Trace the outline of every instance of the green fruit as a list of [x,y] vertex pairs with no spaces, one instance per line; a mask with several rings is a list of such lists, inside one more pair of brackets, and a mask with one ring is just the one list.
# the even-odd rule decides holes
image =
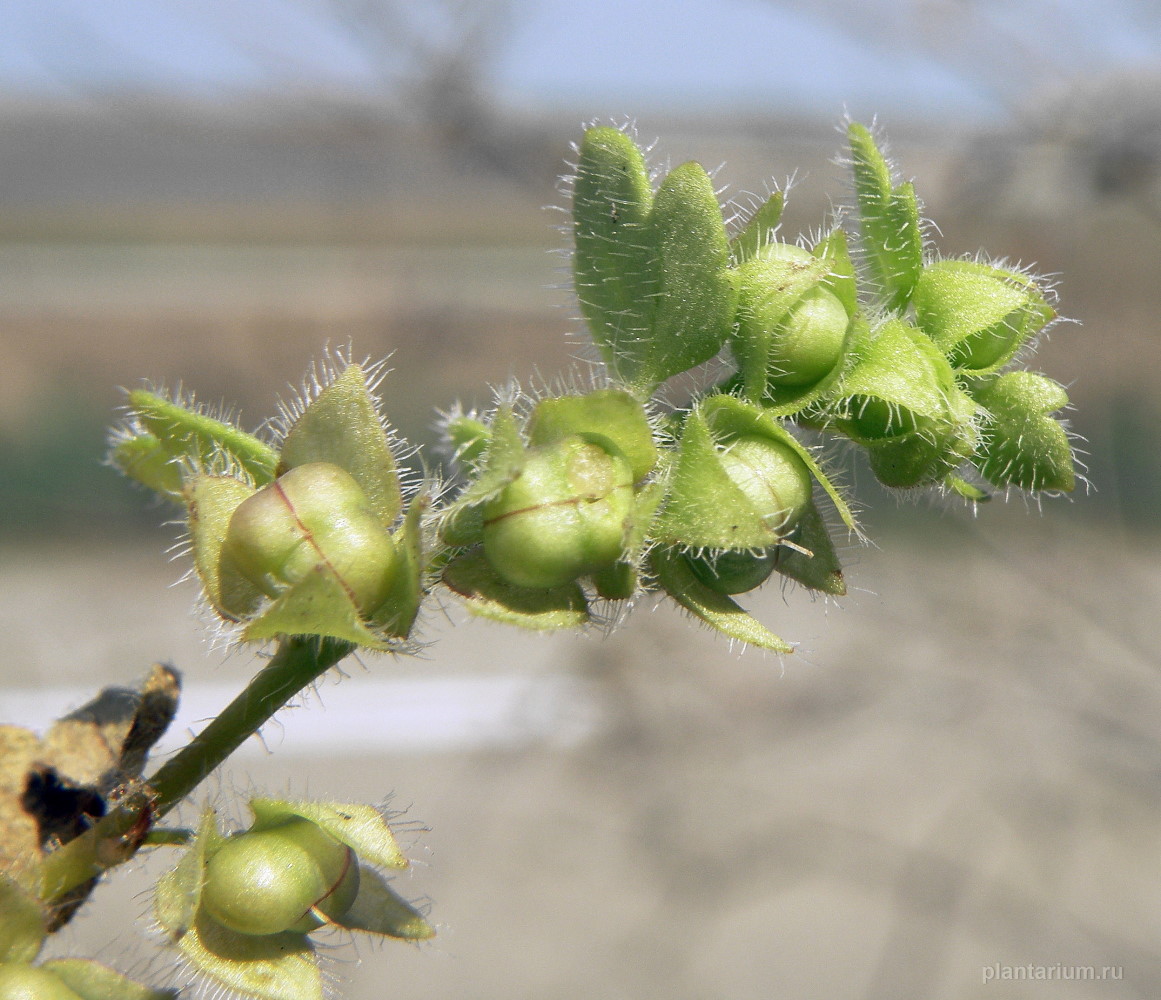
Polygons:
[[848,325],[848,316],[840,300],[826,288],[816,287],[803,296],[773,333],[769,363],[770,381],[791,386],[812,385],[831,372],[839,362]]
[[68,987],[55,975],[50,971],[23,963],[0,964],[0,1000],[83,1000],[79,995]]
[[484,506],[483,546],[486,558],[501,578],[516,586],[540,589],[557,587],[616,563],[622,557],[633,503],[633,475],[627,460],[579,436],[572,436],[530,450],[519,475]]
[[904,437],[878,442],[868,447],[869,464],[880,482],[888,487],[906,489],[937,481],[960,465],[970,452],[969,443],[956,434],[956,428],[948,426],[941,435],[913,434]]
[[306,933],[322,925],[326,918],[340,918],[352,905],[359,888],[359,867],[354,852],[307,819],[295,818],[272,827],[243,833],[230,838],[207,862],[201,900],[208,914],[228,929],[247,935],[268,935],[288,931]]
[[850,422],[856,433],[864,439],[873,440],[898,437],[932,429],[935,423],[931,418],[919,415],[907,408],[876,397],[855,397],[852,402],[853,417]]
[[223,575],[235,571],[268,596],[275,597],[318,569],[329,570],[339,579],[362,614],[370,614],[383,605],[392,587],[399,559],[394,542],[370,506],[363,490],[349,473],[330,463],[309,463],[291,469],[274,482],[243,500],[231,516],[222,553]]
[[788,447],[772,439],[755,435],[738,437],[719,456],[719,461],[730,479],[746,496],[763,519],[785,531],[792,527],[811,501],[812,477],[805,463]]
[[769,242],[763,244],[758,250],[753,259],[757,259],[769,263],[782,263],[804,268],[808,268],[817,263],[817,259],[808,251],[798,245],[780,242]]
[[733,343],[733,350],[748,384],[756,388],[768,382],[776,386],[797,387],[814,385],[832,371],[841,360],[849,319],[842,302],[821,283],[827,273],[827,262],[796,246],[774,242],[761,248],[757,255],[745,261],[735,272],[738,291],[737,323]]
[[685,556],[696,577],[705,585],[718,593],[730,595],[744,593],[756,588],[766,581],[774,570],[778,560],[778,548],[772,548],[760,553],[745,551],[725,551],[712,556]]

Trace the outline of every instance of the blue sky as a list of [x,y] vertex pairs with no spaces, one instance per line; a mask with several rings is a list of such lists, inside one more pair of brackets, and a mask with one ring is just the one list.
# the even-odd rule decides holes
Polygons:
[[[835,114],[845,107],[858,116],[881,112],[980,117],[1001,112],[1014,89],[1039,85],[1049,76],[1092,71],[1118,62],[1158,62],[1161,31],[1142,31],[1141,23],[1161,24],[1161,13],[1141,14],[1151,0],[869,0],[667,0],[513,0],[510,25],[488,64],[497,95],[513,105],[564,103],[599,108],[602,114],[624,114],[641,108],[733,105],[756,109],[797,109]],[[287,88],[367,89],[374,79],[365,54],[324,14],[325,0],[45,0],[0,0],[5,27],[0,43],[0,88],[53,93],[112,88],[166,89],[210,95]],[[941,35],[930,30],[939,17]]]
[[738,0],[724,3],[672,4],[598,2],[574,3],[545,2],[517,36],[505,66],[511,82],[537,92],[566,95],[569,89],[588,89],[590,99],[613,101],[628,93],[648,102],[703,103],[736,102],[756,108],[767,105],[828,107],[832,113],[864,95],[898,105],[946,102],[956,106],[982,108],[976,93],[915,51],[899,59],[845,37],[824,22],[767,4]]

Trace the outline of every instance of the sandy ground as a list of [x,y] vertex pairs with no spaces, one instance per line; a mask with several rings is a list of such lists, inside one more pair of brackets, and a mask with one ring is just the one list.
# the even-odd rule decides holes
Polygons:
[[[850,559],[853,594],[838,607],[770,588],[750,602],[763,620],[804,646],[785,660],[736,653],[668,608],[639,607],[612,637],[523,636],[486,623],[430,620],[431,654],[417,663],[370,658],[308,710],[341,733],[368,712],[367,698],[339,699],[351,689],[384,692],[383,679],[566,678],[587,721],[564,740],[547,727],[505,746],[481,734],[473,746],[405,746],[372,752],[294,744],[300,712],[287,712],[199,797],[231,812],[249,790],[391,803],[415,866],[395,883],[406,896],[426,902],[440,935],[426,947],[335,941],[325,960],[344,998],[754,998],[1129,998],[1161,994],[1161,766],[1157,541],[1089,530],[1067,503],[1030,518],[1015,504],[978,518],[951,512],[925,528],[924,545],[884,539]],[[190,697],[241,683],[251,661],[209,650],[188,616],[192,590],[167,587],[177,571],[155,552],[9,552],[0,564],[0,624],[8,655],[2,682],[17,692],[130,680],[161,657],[183,668]],[[148,878],[173,860],[161,856],[112,880],[56,946],[102,957],[127,970],[165,972],[170,961],[145,944]],[[1103,981],[1074,981],[1089,966]]]

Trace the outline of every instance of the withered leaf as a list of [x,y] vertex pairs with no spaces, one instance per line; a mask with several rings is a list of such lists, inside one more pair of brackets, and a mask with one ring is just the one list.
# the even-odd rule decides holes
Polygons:
[[[139,688],[112,687],[102,690],[91,702],[56,721],[42,738],[18,725],[0,725],[0,869],[32,893],[39,892],[39,867],[45,853],[81,834],[107,811],[108,805],[139,784],[149,751],[163,734],[175,715],[180,692],[180,676],[174,668],[157,663]],[[49,930],[66,922],[91,891],[96,879],[79,887],[52,915]]]

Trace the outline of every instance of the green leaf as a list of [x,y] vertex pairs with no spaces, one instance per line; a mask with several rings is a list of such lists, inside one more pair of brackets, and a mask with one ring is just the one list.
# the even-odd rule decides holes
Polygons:
[[859,345],[858,357],[834,392],[834,397],[847,399],[850,422],[844,429],[857,440],[864,441],[908,433],[914,429],[914,415],[940,420],[947,412],[949,394],[955,387],[954,375],[947,361],[926,336],[903,320],[893,319],[883,324],[873,335]]
[[467,505],[456,503],[445,508],[440,526],[440,537],[447,546],[464,547],[474,545],[482,541],[484,524],[483,505]]
[[468,610],[477,616],[540,631],[582,627],[590,621],[587,603],[582,589],[577,582],[543,590],[513,586],[498,576],[487,561],[482,551],[475,548],[454,560],[444,569],[443,583],[462,598]]
[[602,389],[585,394],[543,399],[538,403],[531,416],[528,427],[529,444],[533,446],[550,444],[573,435],[581,435],[610,450],[622,454],[629,463],[635,482],[643,479],[656,466],[657,454],[652,431],[642,403],[629,394],[620,389]]
[[186,828],[156,826],[151,829],[142,842],[142,847],[158,847],[162,846],[181,847],[188,846],[194,838],[194,832]]
[[794,545],[780,545],[776,552],[775,570],[782,575],[798,582],[809,588],[834,596],[846,595],[846,586],[838,556],[826,525],[816,506],[812,504],[801,516],[798,523],[788,539]]
[[629,600],[637,591],[639,574],[635,565],[625,562],[619,562],[593,573],[592,579],[599,596],[606,600]]
[[208,466],[215,455],[222,451],[233,458],[259,486],[274,479],[278,455],[268,444],[236,427],[146,390],[140,389],[128,392],[128,407],[143,427],[153,435],[170,458],[188,457],[196,466]]
[[155,989],[136,982],[95,961],[79,959],[59,959],[45,962],[41,967],[53,974],[83,1000],[173,1000],[180,992],[175,989]]
[[651,183],[643,155],[631,138],[614,128],[598,127],[587,130],[581,144],[573,193],[574,281],[580,306],[594,340],[610,368],[625,376],[620,359],[630,356],[651,332],[654,300],[660,289],[655,238],[646,225],[653,199]]
[[641,355],[635,345],[628,345],[623,358],[640,357],[640,364],[630,364],[628,370],[619,368],[633,386],[649,390],[668,378],[713,358],[724,344],[732,328],[737,298],[728,272],[728,245],[720,210],[710,178],[699,164],[691,162],[679,166],[666,177],[658,190],[647,225],[657,250],[659,285],[652,330]]
[[375,634],[363,620],[348,590],[330,567],[320,565],[306,574],[302,579],[271,602],[259,615],[248,622],[242,636],[247,641],[255,641],[287,635],[324,636],[347,641],[370,649],[387,650],[392,646]]
[[239,505],[256,491],[252,487],[231,477],[197,475],[186,484],[185,491],[191,547],[197,573],[213,606],[226,618],[237,620],[247,615],[260,605],[263,595],[255,586],[227,565],[224,570],[221,563],[222,551],[232,515]]
[[765,246],[774,242],[774,233],[780,222],[784,206],[784,192],[776,191],[753,213],[742,230],[738,233],[730,243],[730,264],[736,267],[758,255]]
[[911,183],[894,186],[889,167],[868,130],[860,124],[850,123],[848,133],[859,218],[861,243],[870,278],[881,290],[890,309],[901,310],[906,307],[922,269],[922,234],[916,197]]
[[1040,291],[1026,275],[971,260],[942,260],[925,266],[916,288],[913,300],[918,324],[948,357],[953,366],[974,376],[991,373],[1002,367],[1056,315]]
[[370,505],[384,525],[391,525],[402,511],[403,501],[395,461],[362,368],[352,363],[309,404],[286,435],[280,456],[279,473],[309,463],[324,462],[339,466],[353,477],[366,494]]
[[984,490],[958,476],[950,474],[943,479],[944,486],[965,499],[978,503],[988,502],[992,496]]
[[850,317],[854,317],[859,309],[857,284],[855,268],[850,256],[847,234],[842,228],[835,228],[813,248],[813,254],[827,263],[829,270],[820,283],[838,297]]
[[337,840],[354,850],[361,860],[369,864],[397,869],[406,869],[408,864],[388,824],[379,811],[370,805],[306,801],[289,801],[265,798],[251,799],[250,805],[256,819],[254,830],[270,827],[292,817],[303,818],[315,823]]
[[148,432],[124,436],[114,441],[109,456],[110,462],[125,475],[152,490],[172,500],[181,501],[183,485],[181,468],[156,436]]
[[160,926],[172,940],[180,940],[194,924],[199,907],[206,858],[225,841],[218,829],[214,810],[204,810],[197,834],[174,868],[159,878],[155,886],[154,911]]
[[745,493],[730,477],[721,462],[714,438],[702,413],[695,409],[686,419],[676,461],[669,480],[669,498],[653,530],[653,537],[658,540],[691,548],[726,549],[763,549],[775,545],[780,537],[777,525],[770,524]]
[[324,994],[317,956],[308,935],[289,932],[263,936],[241,934],[230,930],[217,923],[203,909],[187,933],[177,941],[178,948],[193,968],[216,983],[253,1000],[323,1000]]
[[491,430],[485,423],[473,417],[460,415],[449,418],[444,426],[444,435],[453,448],[454,461],[470,472],[475,472],[489,444],[491,437]]
[[647,395],[662,381],[712,358],[724,343],[733,321],[734,293],[728,271],[729,245],[711,180],[698,163],[686,163],[669,173],[654,197],[643,157],[631,139],[615,129],[595,128],[587,131],[581,146],[573,197],[574,277],[577,294],[594,341],[614,373],[639,395]]
[[482,468],[478,475],[450,507],[449,511],[479,504],[495,496],[517,477],[525,462],[526,453],[522,437],[514,415],[510,406],[502,406],[495,415],[492,421],[489,440],[482,458]]
[[42,902],[8,876],[0,872],[0,963],[30,961],[36,957],[46,936],[48,917]]
[[625,545],[627,557],[631,560],[636,560],[642,554],[653,529],[659,511],[667,496],[668,488],[665,477],[658,477],[645,484],[635,494],[633,512]]
[[394,892],[380,873],[364,866],[360,873],[359,892],[353,904],[341,917],[333,921],[337,925],[353,931],[360,931],[411,941],[426,940],[435,936],[435,930],[418,911]]
[[393,536],[399,559],[392,588],[382,608],[372,614],[370,620],[373,627],[402,638],[409,636],[416,620],[425,594],[423,586],[424,565],[422,516],[430,503],[427,497],[416,497],[409,506],[400,527]]
[[650,561],[659,584],[676,601],[704,622],[730,638],[781,654],[793,653],[792,647],[748,614],[731,598],[712,590],[700,581],[680,553],[673,549],[658,547],[650,552]]

